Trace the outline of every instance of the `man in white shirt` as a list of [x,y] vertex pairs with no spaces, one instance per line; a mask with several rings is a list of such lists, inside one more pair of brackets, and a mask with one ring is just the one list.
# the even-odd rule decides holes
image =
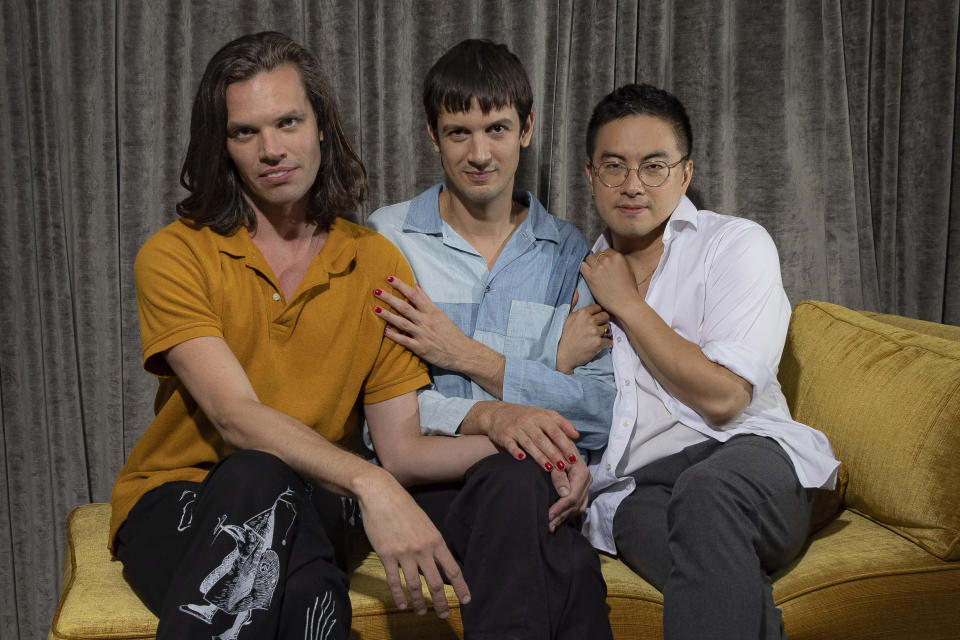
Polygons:
[[[580,269],[597,301],[612,317],[612,354],[618,389],[608,447],[591,469],[594,476],[585,532],[596,547],[619,557],[664,594],[664,638],[784,638],[780,612],[774,605],[768,575],[794,558],[806,539],[816,487],[833,487],[838,463],[824,434],[792,420],[776,377],[791,309],[782,286],[776,248],[766,231],[753,221],[698,210],[685,195],[693,174],[692,131],[683,105],[669,93],[647,85],[626,85],[605,96],[595,108],[588,128],[586,173],[597,211],[608,227]],[[603,326],[582,323],[595,341]]]

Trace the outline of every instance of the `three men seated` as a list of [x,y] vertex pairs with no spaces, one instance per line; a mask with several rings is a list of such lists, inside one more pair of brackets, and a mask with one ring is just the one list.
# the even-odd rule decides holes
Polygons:
[[[375,211],[364,228],[343,219],[367,197],[366,171],[343,132],[334,95],[313,54],[280,33],[266,32],[240,37],[214,54],[199,85],[182,179],[190,194],[177,207],[181,218],[158,232],[140,249],[135,268],[145,368],[161,377],[155,418],[131,453],[114,486],[110,543],[135,590],[160,619],[157,638],[347,638],[350,630],[349,547],[361,528],[381,560],[396,605],[425,613],[422,579],[441,618],[449,612],[442,584],[454,586],[468,638],[611,638],[597,549],[618,555],[664,593],[666,637],[782,637],[765,574],[791,559],[803,545],[814,488],[832,484],[836,463],[823,435],[791,420],[775,377],[789,314],[775,247],[761,227],[746,220],[697,210],[684,195],[693,174],[692,134],[683,106],[666,92],[642,84],[623,87],[600,100],[588,129],[585,173],[606,232],[590,251],[582,234],[514,184],[521,150],[530,144],[535,120],[531,88],[522,64],[505,46],[478,40],[461,41],[438,60],[424,79],[425,128],[443,169],[443,182],[408,201]],[[378,465],[357,454],[363,438],[374,448]]]

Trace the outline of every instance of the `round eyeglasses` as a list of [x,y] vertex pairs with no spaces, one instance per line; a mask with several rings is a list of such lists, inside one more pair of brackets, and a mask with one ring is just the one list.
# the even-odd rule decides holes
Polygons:
[[673,164],[668,164],[662,160],[654,160],[643,163],[633,169],[620,160],[607,160],[593,167],[593,173],[604,185],[610,188],[617,188],[624,184],[632,171],[636,172],[641,183],[650,188],[659,187],[667,181],[670,175],[671,169],[685,161],[690,156],[687,154]]

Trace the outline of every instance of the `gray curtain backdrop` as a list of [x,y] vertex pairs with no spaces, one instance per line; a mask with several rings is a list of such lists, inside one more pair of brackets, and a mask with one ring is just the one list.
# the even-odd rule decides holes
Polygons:
[[66,515],[80,503],[105,500],[124,458],[150,419],[155,382],[142,369],[131,264],[147,236],[174,218],[192,98],[205,63],[223,43],[245,32],[277,28],[316,51],[337,90],[347,129],[370,173],[371,197],[358,218],[383,204],[404,200],[441,178],[440,167],[426,136],[419,94],[424,72],[445,49],[467,36],[506,42],[526,64],[534,87],[536,123],[532,147],[523,155],[517,184],[532,191],[559,217],[575,222],[592,242],[600,230],[583,176],[583,132],[592,107],[600,97],[622,83],[645,80],[673,91],[691,112],[695,134],[692,197],[699,206],[754,219],[767,227],[779,247],[785,286],[793,302],[811,298],[960,325],[960,150],[958,135],[958,0],[801,0],[553,1],[243,1],[1,0],[2,78],[0,94],[0,425],[0,638],[45,638],[59,592]]

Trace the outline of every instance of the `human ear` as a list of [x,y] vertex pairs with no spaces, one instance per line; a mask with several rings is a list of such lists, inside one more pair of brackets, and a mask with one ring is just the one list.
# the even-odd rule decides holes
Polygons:
[[431,126],[430,121],[426,121],[426,127],[427,131],[433,145],[435,152],[439,152],[440,150],[438,140],[436,134]]

